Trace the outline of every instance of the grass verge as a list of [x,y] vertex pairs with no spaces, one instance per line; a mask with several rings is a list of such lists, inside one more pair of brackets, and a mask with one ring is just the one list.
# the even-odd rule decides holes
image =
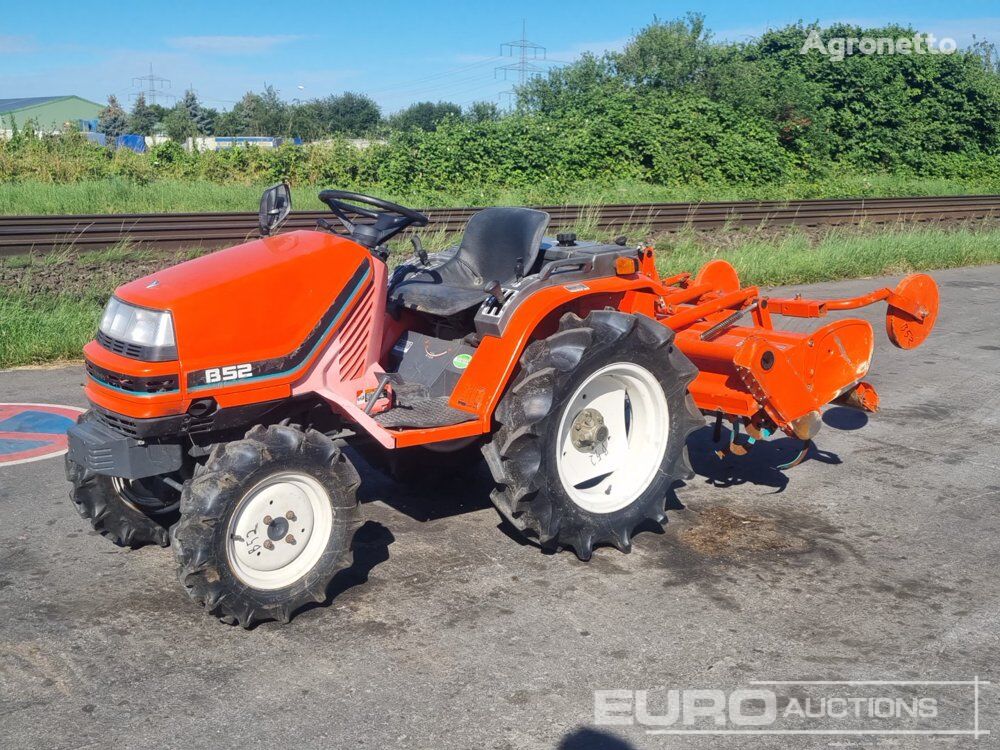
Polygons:
[[[485,185],[447,191],[391,192],[372,185],[297,185],[292,192],[296,209],[323,209],[316,195],[323,187],[342,187],[371,193],[406,205],[432,207],[507,205],[598,205],[618,203],[722,201],[727,200],[784,200],[817,198],[886,197],[951,195],[1000,192],[1000,180],[965,180],[884,175],[847,175],[804,181],[795,181],[766,185],[731,185],[691,184],[680,186],[657,185],[633,180],[604,183],[585,182],[580,184],[550,183],[515,188]],[[49,183],[34,181],[13,181],[0,184],[0,215],[256,211],[263,186],[163,179],[144,184],[122,179],[101,179],[70,183]]]
[[[660,271],[665,274],[697,270],[707,261],[721,256],[734,264],[744,283],[764,286],[808,283],[828,280],[902,274],[913,271],[1000,263],[1000,230],[995,221],[953,227],[913,227],[829,229],[815,234],[793,229],[779,233],[749,232],[684,233],[662,237],[656,242]],[[84,344],[92,337],[103,305],[112,289],[122,282],[188,258],[195,252],[172,254],[139,253],[124,247],[96,253],[13,258],[0,261],[0,368],[77,358]],[[445,235],[428,237],[429,249],[435,249],[450,239]],[[402,257],[403,246],[393,256]]]
[[688,235],[662,240],[657,243],[659,270],[663,273],[694,272],[712,258],[723,257],[735,266],[743,283],[767,286],[812,283],[832,280],[901,274],[918,271],[1000,263],[1000,228],[993,226],[972,226],[956,229],[925,228],[911,229],[899,227],[867,233],[857,230],[831,230],[815,237],[800,233],[792,233],[772,239],[752,238],[729,249],[708,247],[696,237]]
[[79,358],[82,347],[93,336],[102,307],[100,303],[92,299],[80,299],[65,295],[46,295],[30,297],[16,292],[0,291],[0,368],[47,362],[62,359]]

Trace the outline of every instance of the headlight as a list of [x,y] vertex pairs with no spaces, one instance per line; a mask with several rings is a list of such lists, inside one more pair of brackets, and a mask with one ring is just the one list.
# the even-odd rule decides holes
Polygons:
[[105,309],[99,327],[100,332],[117,341],[142,348],[138,358],[155,361],[176,359],[176,345],[171,313],[167,311],[158,311],[133,306],[112,296]]

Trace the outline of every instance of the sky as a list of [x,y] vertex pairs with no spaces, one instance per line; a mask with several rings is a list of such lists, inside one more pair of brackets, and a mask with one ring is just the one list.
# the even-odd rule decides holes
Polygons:
[[0,16],[0,98],[75,94],[101,103],[113,93],[128,107],[136,90],[149,85],[132,80],[150,73],[170,80],[161,91],[179,97],[191,86],[206,105],[227,110],[246,91],[273,85],[285,100],[305,100],[351,90],[369,93],[388,114],[418,100],[449,100],[465,105],[477,100],[498,101],[516,80],[517,73],[495,69],[515,62],[502,43],[520,38],[523,20],[529,40],[544,47],[547,61],[532,61],[540,69],[576,59],[581,53],[620,49],[634,33],[655,18],[672,19],[690,11],[703,13],[716,38],[740,40],[793,21],[845,21],[868,26],[896,21],[968,45],[975,35],[1000,44],[1000,4],[995,0],[957,0],[948,4],[926,0],[822,0],[804,5],[800,0],[777,0],[756,3],[743,0],[706,0],[681,3],[588,0],[485,3],[432,0],[366,3],[335,1],[191,3],[185,2],[110,5],[59,0],[38,4],[3,0]]

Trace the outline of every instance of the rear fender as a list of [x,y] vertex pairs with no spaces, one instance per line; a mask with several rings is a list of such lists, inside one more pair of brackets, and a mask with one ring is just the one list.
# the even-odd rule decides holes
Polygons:
[[[611,277],[586,281],[586,285],[571,285],[546,288],[534,293],[518,307],[505,327],[503,336],[485,336],[452,393],[450,404],[455,408],[476,413],[479,419],[456,425],[425,429],[387,430],[364,413],[364,396],[376,387],[383,370],[378,361],[387,339],[395,339],[387,327],[393,325],[383,314],[374,314],[371,325],[371,346],[364,375],[355,380],[339,380],[340,344],[335,341],[294,389],[295,393],[314,392],[327,400],[344,416],[386,448],[420,445],[472,437],[491,432],[493,412],[517,367],[522,352],[530,341],[554,332],[562,313],[573,312],[581,316],[592,310],[609,306],[622,307],[627,299],[634,301],[654,294],[654,280],[638,275],[631,277]],[[375,288],[379,290],[374,309],[378,313],[385,309],[385,280],[380,276],[375,279]]]
[[554,332],[559,318],[566,312],[573,312],[582,317],[592,310],[611,306],[623,310],[627,298],[638,307],[637,300],[644,297],[655,298],[655,282],[646,276],[636,275],[627,277],[617,276],[587,280],[585,284],[570,284],[547,287],[537,291],[519,305],[507,323],[501,337],[485,336],[452,394],[450,402],[451,407],[477,412],[480,416],[480,431],[485,434],[492,430],[492,414],[516,370],[521,354],[531,341]]

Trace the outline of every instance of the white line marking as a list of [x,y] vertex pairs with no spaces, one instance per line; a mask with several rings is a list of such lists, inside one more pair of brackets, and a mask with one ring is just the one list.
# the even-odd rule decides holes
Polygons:
[[65,454],[69,451],[67,447],[55,453],[47,453],[33,457],[9,461],[0,462],[0,469],[10,466],[28,463],[60,456]]

